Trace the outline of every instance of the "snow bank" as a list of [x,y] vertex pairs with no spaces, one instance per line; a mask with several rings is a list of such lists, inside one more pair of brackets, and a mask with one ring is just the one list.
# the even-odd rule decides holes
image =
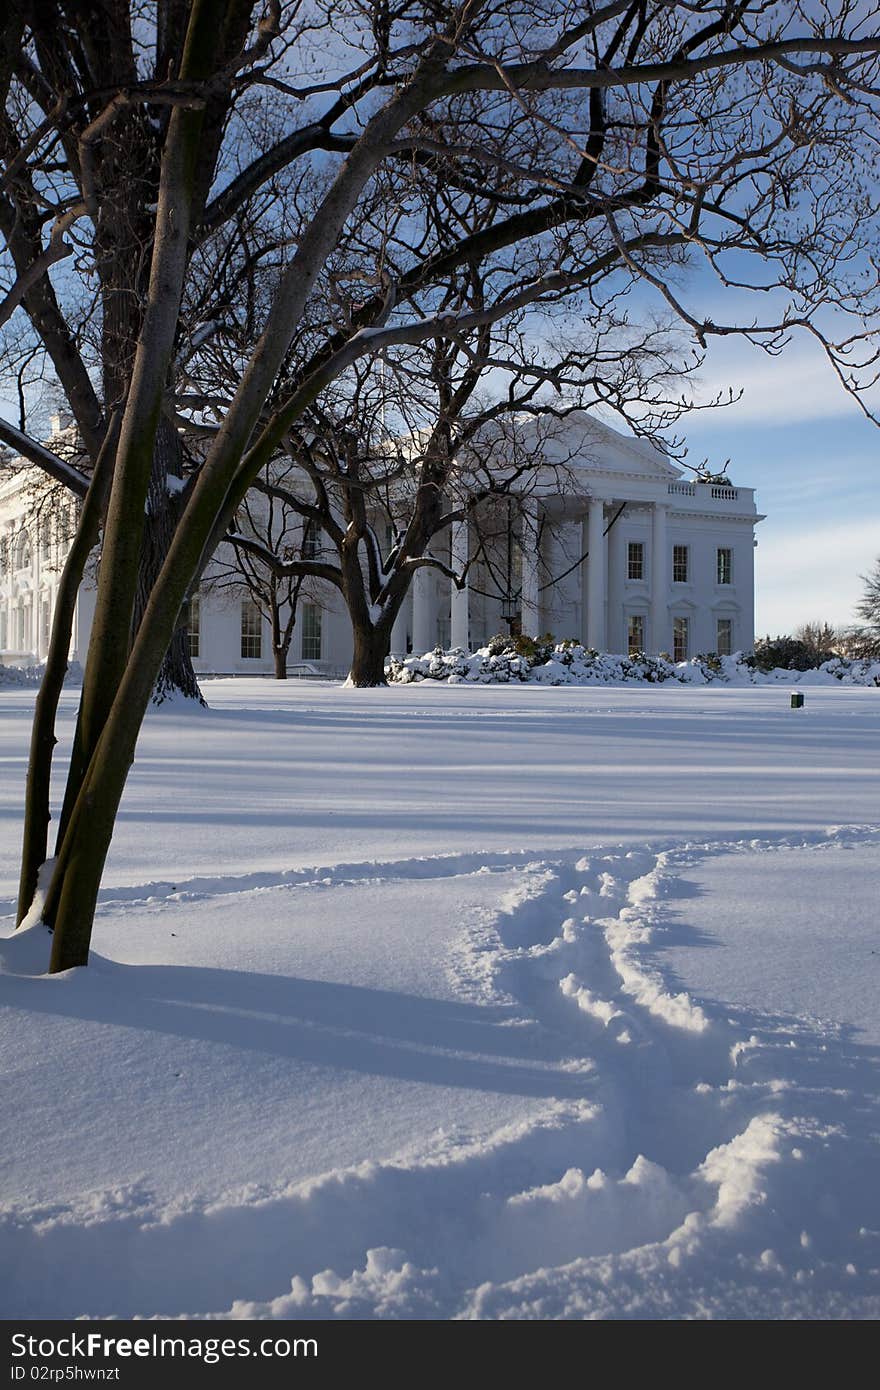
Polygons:
[[[211,712],[148,719],[108,864],[89,970],[46,976],[50,940],[43,926],[13,930],[30,692],[7,694],[0,732],[0,1074],[0,1284],[4,1317],[384,1318],[876,1318],[880,1309],[880,1190],[877,1183],[876,883],[880,865],[875,697],[828,679],[803,718],[789,713],[786,689],[673,684],[654,700],[646,689],[497,689],[485,700],[473,684],[365,691],[363,708],[336,684],[214,681]],[[74,732],[75,692],[64,694],[58,719],[63,748]]]
[[778,684],[880,686],[880,661],[854,660],[836,657],[813,670],[801,671],[778,668],[767,672],[756,669],[741,652],[732,656],[700,655],[678,664],[663,656],[652,657],[642,654],[631,657],[597,652],[570,641],[549,645],[527,639],[496,639],[471,654],[458,647],[448,651],[438,648],[421,656],[391,659],[388,672],[390,681],[404,683],[432,680],[455,684],[463,682],[488,683],[528,682],[554,686],[573,685],[661,684],[667,682],[698,685],[714,683],[737,686]]

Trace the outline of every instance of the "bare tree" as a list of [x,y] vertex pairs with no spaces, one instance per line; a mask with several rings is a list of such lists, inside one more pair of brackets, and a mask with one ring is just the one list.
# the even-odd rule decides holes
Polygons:
[[[693,365],[674,330],[656,325],[632,327],[606,300],[599,311],[584,306],[576,329],[557,330],[553,344],[530,344],[518,316],[401,351],[386,350],[378,364],[365,358],[331,384],[306,411],[284,440],[286,463],[269,469],[254,487],[297,513],[326,539],[321,554],[287,556],[264,545],[251,553],[279,579],[308,575],[339,590],[352,624],[353,656],[349,679],[354,686],[383,685],[392,631],[417,570],[439,571],[450,584],[503,600],[511,625],[521,607],[520,585],[511,590],[511,563],[525,545],[540,554],[540,536],[526,503],[541,490],[561,494],[579,487],[573,454],[584,452],[584,439],[568,444],[565,425],[570,418],[598,404],[638,432],[676,447],[668,435],[687,408],[695,408],[683,389]],[[444,287],[443,309],[475,313],[486,303],[482,277],[474,267]],[[459,522],[468,522],[469,554],[453,555],[452,532]],[[471,565],[478,566],[489,591],[474,584]],[[570,557],[565,573],[585,562],[585,553]],[[543,588],[562,577],[544,571]],[[496,380],[494,392],[485,390],[489,374]]]
[[[86,963],[98,885],[144,712],[187,596],[253,483],[322,392],[360,361],[402,345],[461,340],[531,305],[556,313],[564,296],[600,303],[613,267],[619,295],[634,286],[673,313],[701,348],[711,336],[741,333],[773,354],[796,328],[818,337],[844,387],[857,395],[874,379],[877,210],[864,188],[877,140],[877,15],[857,0],[778,6],[759,0],[613,0],[591,7],[524,0],[514,21],[498,4],[316,0],[306,8],[163,0],[152,33],[128,4],[16,0],[3,20],[3,199],[0,214],[9,270],[1,314],[23,312],[52,362],[95,468],[77,539],[103,534],[96,611],[52,883],[41,913],[55,927],[51,969]],[[270,198],[261,214],[278,256],[252,306],[254,338],[229,336],[230,387],[202,460],[176,498],[173,531],[137,624],[147,497],[180,441],[179,361],[197,381],[198,356],[222,330],[225,311],[188,318],[193,261],[275,187],[288,206],[283,225]],[[29,903],[47,817],[45,758],[53,711],[47,698],[36,726],[20,901]],[[98,287],[94,318],[105,342],[101,396],[77,347],[81,319],[65,311],[64,278],[52,272],[66,248],[65,272]],[[767,312],[721,323],[691,301],[686,271],[700,257],[725,287],[753,288]],[[380,191],[388,209],[382,241],[359,250],[345,236],[362,202]],[[485,303],[459,312],[442,304],[451,269],[480,265]],[[482,225],[433,216],[437,182],[486,207]],[[359,266],[364,277],[343,318],[326,316],[327,285]],[[341,25],[358,61],[348,70],[328,52],[328,36]],[[306,76],[317,44],[332,71],[317,83]],[[831,337],[825,327],[829,305],[854,325]],[[204,424],[193,407],[187,416],[194,432]],[[99,494],[110,473],[106,511]]]
[[275,678],[285,679],[301,598],[320,607],[320,585],[310,576],[307,566],[319,548],[315,543],[316,532],[307,519],[304,523],[299,506],[291,506],[294,467],[279,459],[245,496],[232,522],[229,539],[220,546],[208,570],[206,588],[213,592],[227,591],[238,597],[246,593],[257,612],[269,625]]
[[800,642],[816,667],[820,665],[839,652],[839,639],[836,631],[828,622],[816,621],[803,624],[793,632],[795,640]]

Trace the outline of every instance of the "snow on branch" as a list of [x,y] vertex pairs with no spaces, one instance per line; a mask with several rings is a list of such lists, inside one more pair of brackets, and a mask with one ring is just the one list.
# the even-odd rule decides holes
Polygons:
[[30,463],[35,465],[73,492],[80,498],[84,498],[89,488],[89,479],[85,474],[44,446],[4,420],[0,419],[0,440],[15,450]]

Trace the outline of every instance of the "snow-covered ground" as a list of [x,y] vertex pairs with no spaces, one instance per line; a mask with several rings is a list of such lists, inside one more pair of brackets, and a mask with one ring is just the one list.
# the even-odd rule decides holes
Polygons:
[[[157,710],[148,720],[113,843],[90,970],[43,978],[49,943],[42,927],[1,939],[2,1151],[1,1316],[482,1317],[868,1317],[880,1314],[880,1140],[877,887],[880,876],[880,691],[845,687],[808,689],[804,710],[791,711],[786,688],[408,685],[360,693],[331,685],[220,680],[206,685],[210,711]],[[31,689],[0,690],[0,914],[13,909]],[[66,693],[62,725],[69,737],[76,692]]]

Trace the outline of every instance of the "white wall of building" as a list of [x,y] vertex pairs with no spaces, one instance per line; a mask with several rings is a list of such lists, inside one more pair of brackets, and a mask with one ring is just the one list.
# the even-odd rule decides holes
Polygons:
[[[687,620],[687,655],[719,650],[719,623],[729,624],[731,650],[749,650],[754,640],[754,527],[760,519],[751,489],[683,480],[682,473],[658,453],[587,419],[581,422],[584,449],[561,491],[558,472],[535,473],[531,494],[520,502],[527,521],[517,521],[516,583],[522,630],[535,637],[548,632],[616,652],[628,651],[631,619],[640,620],[646,651],[674,653],[676,620]],[[34,519],[34,470],[22,470],[0,486],[0,662],[24,664],[45,659],[48,627],[66,548],[62,532]],[[468,640],[472,649],[507,628],[497,579],[475,564],[467,590],[460,593],[440,571],[419,569],[394,630],[392,651],[422,650]],[[274,670],[269,622],[262,620],[259,657],[243,649],[241,612],[246,593],[207,582],[199,592],[198,673],[268,674]],[[304,664],[327,675],[345,675],[352,651],[350,624],[337,589],[319,583],[301,603],[288,660],[291,674]],[[74,659],[84,659],[94,606],[94,584],[85,583],[79,597],[71,652]],[[453,535],[437,536],[434,553],[445,562],[477,553],[475,536],[461,523]],[[320,628],[319,655],[305,620],[305,603],[316,606]],[[687,547],[687,577],[674,576],[674,547]],[[630,545],[641,546],[642,578],[630,576]],[[729,552],[730,569],[719,583],[719,551]],[[23,535],[29,544],[29,563],[21,565]],[[564,444],[568,455],[576,453],[570,436]]]

